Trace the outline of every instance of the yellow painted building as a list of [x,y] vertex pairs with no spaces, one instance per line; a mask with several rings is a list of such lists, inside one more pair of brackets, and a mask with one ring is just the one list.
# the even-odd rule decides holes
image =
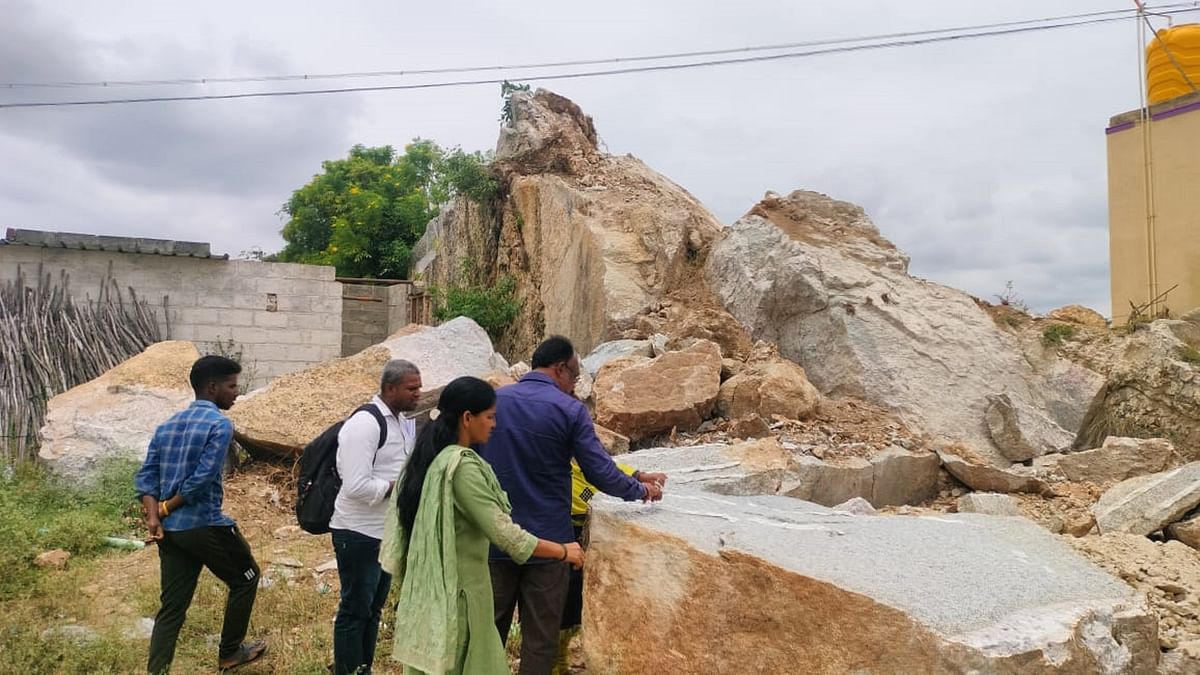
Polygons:
[[1112,117],[1107,132],[1112,315],[1114,326],[1126,322],[1132,306],[1144,306],[1165,292],[1161,302],[1147,309],[1151,315],[1167,311],[1175,317],[1200,306],[1200,94],[1190,94],[1150,106],[1148,123],[1143,109]]

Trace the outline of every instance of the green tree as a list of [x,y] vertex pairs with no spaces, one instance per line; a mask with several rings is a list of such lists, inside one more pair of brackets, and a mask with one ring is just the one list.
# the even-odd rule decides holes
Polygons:
[[323,172],[294,192],[282,210],[289,218],[281,233],[287,244],[278,256],[281,261],[333,265],[339,276],[371,278],[403,278],[408,270],[411,247],[423,233],[427,222],[438,214],[438,206],[454,193],[441,177],[441,169],[446,153],[433,141],[415,139],[399,157],[391,146],[373,147],[353,146],[347,158],[323,162]]

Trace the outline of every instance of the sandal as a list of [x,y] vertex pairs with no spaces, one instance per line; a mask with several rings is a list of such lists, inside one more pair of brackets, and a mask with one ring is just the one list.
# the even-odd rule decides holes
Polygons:
[[249,663],[257,659],[263,655],[267,649],[267,642],[260,640],[249,643],[243,643],[233,655],[226,660],[219,661],[217,669],[221,672],[225,672]]

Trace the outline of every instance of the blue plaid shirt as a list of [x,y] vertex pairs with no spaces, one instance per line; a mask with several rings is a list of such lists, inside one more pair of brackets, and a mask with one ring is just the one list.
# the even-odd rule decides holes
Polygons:
[[162,520],[164,530],[179,531],[212,526],[233,526],[235,521],[221,512],[223,500],[222,470],[233,432],[232,422],[220,413],[212,401],[195,401],[186,409],[177,413],[157,428],[149,446],[145,462],[135,476],[135,486],[138,496],[151,495],[162,501],[180,493],[186,502]]

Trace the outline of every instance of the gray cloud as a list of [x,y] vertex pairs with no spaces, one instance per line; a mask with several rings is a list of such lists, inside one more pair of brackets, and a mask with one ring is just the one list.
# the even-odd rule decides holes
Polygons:
[[[989,299],[1008,279],[1036,310],[1076,301],[1108,311],[1105,121],[1137,104],[1131,25],[1123,24],[993,39],[662,74],[549,82],[594,116],[601,137],[613,153],[633,153],[692,192],[726,223],[737,219],[768,190],[812,189],[864,205],[883,233],[911,254],[913,272]],[[11,18],[0,51],[0,79],[85,79],[408,68],[612,56],[805,40],[979,23],[1095,10],[1092,2],[1069,0],[1053,5],[1024,0],[993,6],[938,0],[903,5],[877,0],[833,5],[763,0],[738,3],[633,2],[556,6],[553,12],[529,3],[420,6],[379,2],[309,9],[277,0],[236,6],[223,4],[108,6],[78,1],[58,3],[56,16],[40,5],[0,0],[0,14]],[[9,160],[0,171],[0,217],[29,226],[57,226],[145,234],[149,230],[213,242],[216,249],[235,252],[251,245],[278,246],[276,211],[289,192],[354,143],[401,145],[417,135],[475,150],[495,143],[498,91],[492,86],[341,97],[0,112],[0,150]],[[0,91],[0,99],[48,95]]]

